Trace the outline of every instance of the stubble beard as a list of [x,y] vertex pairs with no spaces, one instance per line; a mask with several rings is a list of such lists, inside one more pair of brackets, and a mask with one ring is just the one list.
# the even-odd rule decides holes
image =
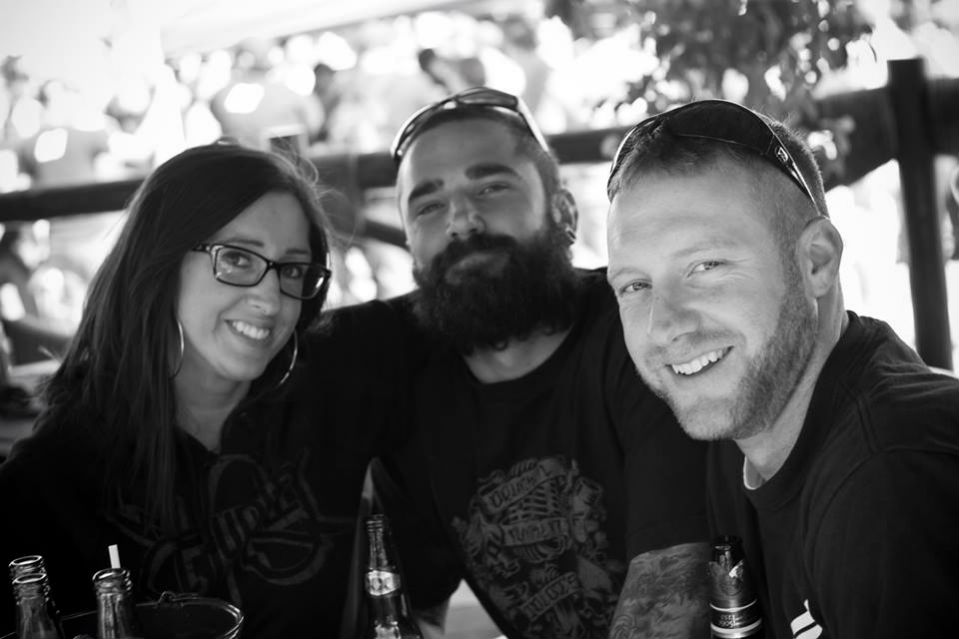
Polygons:
[[657,383],[654,378],[640,371],[652,390],[668,404],[685,432],[691,437],[698,440],[743,439],[753,436],[771,427],[782,412],[795,391],[812,355],[818,324],[817,317],[804,298],[801,278],[795,265],[787,265],[787,291],[780,306],[775,329],[757,354],[749,361],[735,396],[717,407],[715,400],[706,400],[690,405],[682,405],[669,395],[665,385]]

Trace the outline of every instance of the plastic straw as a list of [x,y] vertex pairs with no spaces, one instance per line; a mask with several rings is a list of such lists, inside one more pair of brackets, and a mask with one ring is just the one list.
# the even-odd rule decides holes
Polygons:
[[119,557],[117,544],[111,544],[108,548],[109,555],[111,568],[121,568]]

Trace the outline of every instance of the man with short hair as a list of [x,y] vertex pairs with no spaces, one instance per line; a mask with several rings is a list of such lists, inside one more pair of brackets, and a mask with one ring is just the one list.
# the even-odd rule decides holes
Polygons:
[[959,380],[932,372],[886,324],[845,310],[839,279],[842,239],[828,217],[820,173],[808,148],[785,127],[737,104],[703,100],[641,122],[624,139],[612,167],[609,182],[609,281],[617,298],[629,352],[645,382],[670,404],[684,430],[696,439],[711,440],[708,462],[710,524],[715,534],[740,536],[763,610],[767,635],[805,637],[945,636],[959,625]]
[[[394,142],[398,201],[419,287],[411,299],[417,323],[433,341],[427,363],[417,377],[414,398],[416,435],[411,446],[386,459],[374,475],[393,521],[415,609],[443,601],[463,576],[503,633],[510,637],[606,637],[630,559],[658,566],[658,580],[632,602],[648,609],[638,620],[649,628],[686,634],[705,632],[705,583],[703,566],[707,545],[703,483],[704,447],[681,432],[667,407],[643,385],[628,358],[616,309],[602,270],[584,271],[572,267],[570,253],[578,215],[572,196],[561,184],[557,163],[523,103],[516,96],[476,87],[429,106],[411,117]],[[434,521],[434,528],[412,520],[412,511]],[[452,551],[442,561],[441,545]]]

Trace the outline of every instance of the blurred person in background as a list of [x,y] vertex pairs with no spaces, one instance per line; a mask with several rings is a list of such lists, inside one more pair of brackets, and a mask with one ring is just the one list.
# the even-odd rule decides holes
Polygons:
[[222,126],[213,114],[210,106],[213,96],[222,86],[217,77],[218,73],[216,66],[209,61],[211,56],[201,57],[197,55],[181,59],[175,68],[179,97],[178,101],[183,122],[185,148],[213,143],[222,137]]
[[[78,334],[43,394],[46,406],[33,435],[17,443],[10,458],[0,466],[0,501],[11,515],[0,529],[0,562],[30,553],[44,555],[56,601],[64,614],[94,609],[91,575],[108,564],[107,546],[117,543],[122,564],[131,571],[137,600],[155,599],[165,590],[219,597],[242,608],[245,637],[337,637],[344,610],[362,482],[370,456],[396,445],[402,411],[391,402],[397,372],[374,359],[390,352],[365,346],[369,330],[345,317],[339,323],[342,335],[357,330],[346,349],[314,332],[329,282],[327,232],[314,184],[290,162],[274,154],[221,143],[189,149],[155,169],[134,195],[123,232],[93,281]],[[0,606],[0,633],[12,629],[14,606]],[[409,341],[396,333],[382,336],[398,350]],[[359,374],[369,387],[353,383]]]
[[109,152],[108,135],[103,114],[92,112],[81,93],[76,89],[58,80],[51,80],[44,83],[39,92],[40,101],[44,108],[41,127],[35,134],[22,140],[17,147],[21,171],[28,175],[34,187],[43,187],[90,183],[100,179],[99,164],[103,155]]
[[330,123],[336,116],[336,112],[342,99],[341,79],[337,78],[337,72],[330,66],[323,62],[319,62],[313,68],[314,82],[313,95],[319,104],[322,111],[322,123],[316,131],[312,141],[326,142],[330,135]]
[[471,86],[463,77],[456,61],[441,55],[433,48],[424,48],[417,53],[417,58],[421,71],[445,94],[455,93]]
[[407,297],[414,323],[429,337],[430,348],[424,368],[414,373],[414,440],[383,457],[373,472],[378,495],[392,518],[414,608],[429,618],[464,577],[501,631],[509,637],[607,637],[628,564],[641,563],[657,575],[646,593],[633,593],[633,606],[651,613],[636,621],[642,630],[691,636],[705,631],[705,542],[704,447],[682,434],[668,408],[642,384],[626,352],[615,304],[602,269],[586,271],[572,267],[569,248],[575,238],[577,211],[570,193],[561,185],[557,163],[524,104],[514,95],[479,87],[453,95],[414,114],[398,132],[392,153],[398,166],[397,199],[419,289]]
[[504,52],[522,68],[525,82],[521,96],[534,114],[538,114],[543,100],[545,96],[551,72],[551,67],[539,54],[537,50],[537,36],[534,26],[520,16],[512,16],[502,24],[504,36]]
[[9,224],[0,229],[0,305],[0,316],[10,340],[10,353],[12,361],[18,365],[62,355],[66,350],[75,328],[67,323],[56,321],[43,312],[42,302],[43,291],[39,289],[36,279],[38,271],[49,255],[49,242],[47,237],[39,238],[36,229],[46,222]]
[[468,56],[458,60],[458,70],[464,86],[466,88],[484,86],[487,84],[487,77],[485,67],[483,62],[478,56]]
[[4,87],[3,98],[0,102],[0,123],[2,127],[0,139],[11,144],[17,144],[23,139],[34,135],[41,126],[43,107],[36,95],[36,84],[25,69],[20,56],[7,56],[0,65]]
[[269,149],[275,142],[299,153],[305,152],[311,138],[315,137],[322,124],[323,112],[310,96],[299,94],[270,74],[273,67],[269,56],[274,45],[270,40],[262,38],[249,38],[239,45],[235,62],[234,76],[230,83],[213,96],[210,107],[213,114],[221,125],[224,136],[252,148]]

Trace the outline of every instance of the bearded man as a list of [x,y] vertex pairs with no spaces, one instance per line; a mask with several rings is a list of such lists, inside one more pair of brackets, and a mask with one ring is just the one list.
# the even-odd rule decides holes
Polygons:
[[622,583],[631,563],[655,567],[656,580],[628,603],[643,610],[631,630],[688,636],[705,632],[705,552],[704,446],[683,434],[669,410],[640,380],[627,355],[615,303],[602,270],[586,271],[572,267],[570,252],[578,216],[572,196],[561,184],[557,163],[523,103],[515,95],[474,87],[416,112],[399,132],[392,152],[398,167],[397,200],[420,288],[410,298],[416,323],[431,341],[427,362],[416,376],[413,396],[415,433],[410,445],[383,460],[375,475],[378,490],[393,518],[414,608],[427,608],[448,596],[463,577],[502,632],[508,637],[604,637],[609,634]]

